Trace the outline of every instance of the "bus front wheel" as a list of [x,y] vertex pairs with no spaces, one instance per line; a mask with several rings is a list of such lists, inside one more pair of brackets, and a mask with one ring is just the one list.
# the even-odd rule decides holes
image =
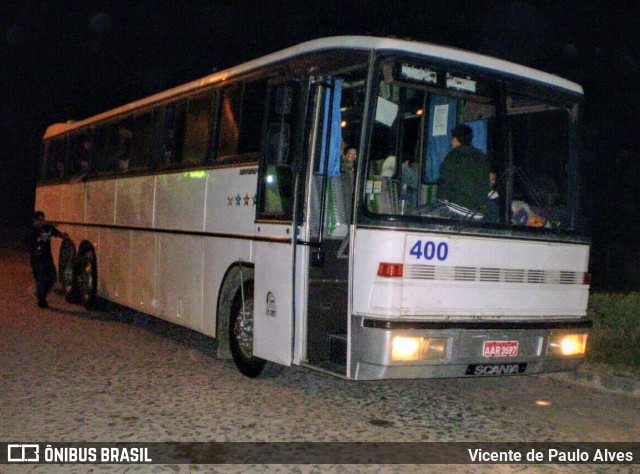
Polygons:
[[244,283],[244,287],[239,289],[232,303],[229,325],[229,338],[230,348],[234,362],[240,372],[250,378],[275,376],[279,373],[282,367],[276,364],[254,356],[253,351],[254,321],[254,286],[252,280]]

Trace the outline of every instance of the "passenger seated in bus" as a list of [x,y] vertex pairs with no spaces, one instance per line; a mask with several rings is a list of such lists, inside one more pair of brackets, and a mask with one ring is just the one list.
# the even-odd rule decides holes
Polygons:
[[86,139],[83,143],[81,151],[81,155],[77,169],[77,174],[76,181],[86,181],[89,176],[89,166],[91,154],[91,142]]
[[67,177],[65,163],[61,161],[57,161],[55,165],[55,169],[53,171],[53,178],[63,182]]
[[174,161],[175,147],[175,132],[173,128],[168,128],[165,133],[165,136],[162,145],[162,149],[161,154],[163,162],[162,164],[166,166]]
[[122,157],[118,157],[117,164],[117,173],[121,173],[123,174],[128,172],[129,170],[129,158],[125,156],[120,156]]
[[341,174],[348,174],[351,179],[352,184],[355,179],[355,170],[357,155],[357,149],[348,145],[344,149],[340,168]]
[[347,145],[345,145],[343,153],[343,158],[341,168],[346,169],[346,168],[353,169],[355,165],[357,157],[357,148]]
[[78,175],[76,179],[76,181],[81,182],[85,181],[88,179],[89,175],[89,162],[86,158],[81,158],[78,170]]
[[133,136],[131,131],[122,124],[118,126],[119,143],[118,143],[117,166],[117,173],[127,173],[129,170],[129,164],[131,156],[131,145]]
[[483,152],[472,145],[473,133],[472,129],[464,124],[458,124],[451,132],[451,149],[444,159],[440,167],[437,195],[438,199],[445,200],[465,207],[475,214],[485,214],[488,209],[488,195],[495,184],[495,174],[490,173],[488,158]]

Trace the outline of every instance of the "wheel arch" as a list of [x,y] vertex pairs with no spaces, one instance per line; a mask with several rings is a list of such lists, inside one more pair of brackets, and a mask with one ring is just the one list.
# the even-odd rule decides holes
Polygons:
[[254,265],[251,263],[239,261],[229,266],[223,277],[218,296],[216,307],[216,312],[217,316],[216,320],[217,358],[227,360],[232,359],[232,356],[229,344],[229,322],[233,301],[240,287],[242,281],[254,280]]

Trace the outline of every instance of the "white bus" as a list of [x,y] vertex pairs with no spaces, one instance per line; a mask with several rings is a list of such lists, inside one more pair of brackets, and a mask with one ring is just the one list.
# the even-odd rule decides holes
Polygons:
[[[312,40],[86,119],[49,126],[45,134],[36,206],[71,237],[56,247],[60,278],[69,300],[79,300],[89,309],[100,297],[217,338],[218,358],[233,358],[240,371],[249,377],[272,375],[282,366],[301,365],[349,379],[453,377],[538,373],[574,369],[584,358],[589,324],[587,320],[589,243],[579,211],[579,172],[577,150],[578,107],[583,94],[581,86],[556,76],[486,56],[430,44],[386,38],[348,36]],[[473,147],[481,150],[494,184],[487,178],[487,202],[471,209],[454,195],[439,196],[441,165],[451,146],[451,129],[464,122],[473,132]],[[340,158],[346,147],[358,150],[353,167]]]

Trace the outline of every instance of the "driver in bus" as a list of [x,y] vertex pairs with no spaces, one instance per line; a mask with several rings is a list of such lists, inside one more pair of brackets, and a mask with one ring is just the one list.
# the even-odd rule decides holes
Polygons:
[[491,190],[496,186],[496,174],[491,172],[487,156],[479,149],[472,145],[473,131],[468,125],[458,124],[451,132],[451,149],[444,159],[440,167],[440,175],[438,181],[438,198],[463,206],[473,213],[486,215],[489,210],[490,218],[487,220],[493,220],[493,208],[498,203],[488,201],[494,201],[498,194]]

